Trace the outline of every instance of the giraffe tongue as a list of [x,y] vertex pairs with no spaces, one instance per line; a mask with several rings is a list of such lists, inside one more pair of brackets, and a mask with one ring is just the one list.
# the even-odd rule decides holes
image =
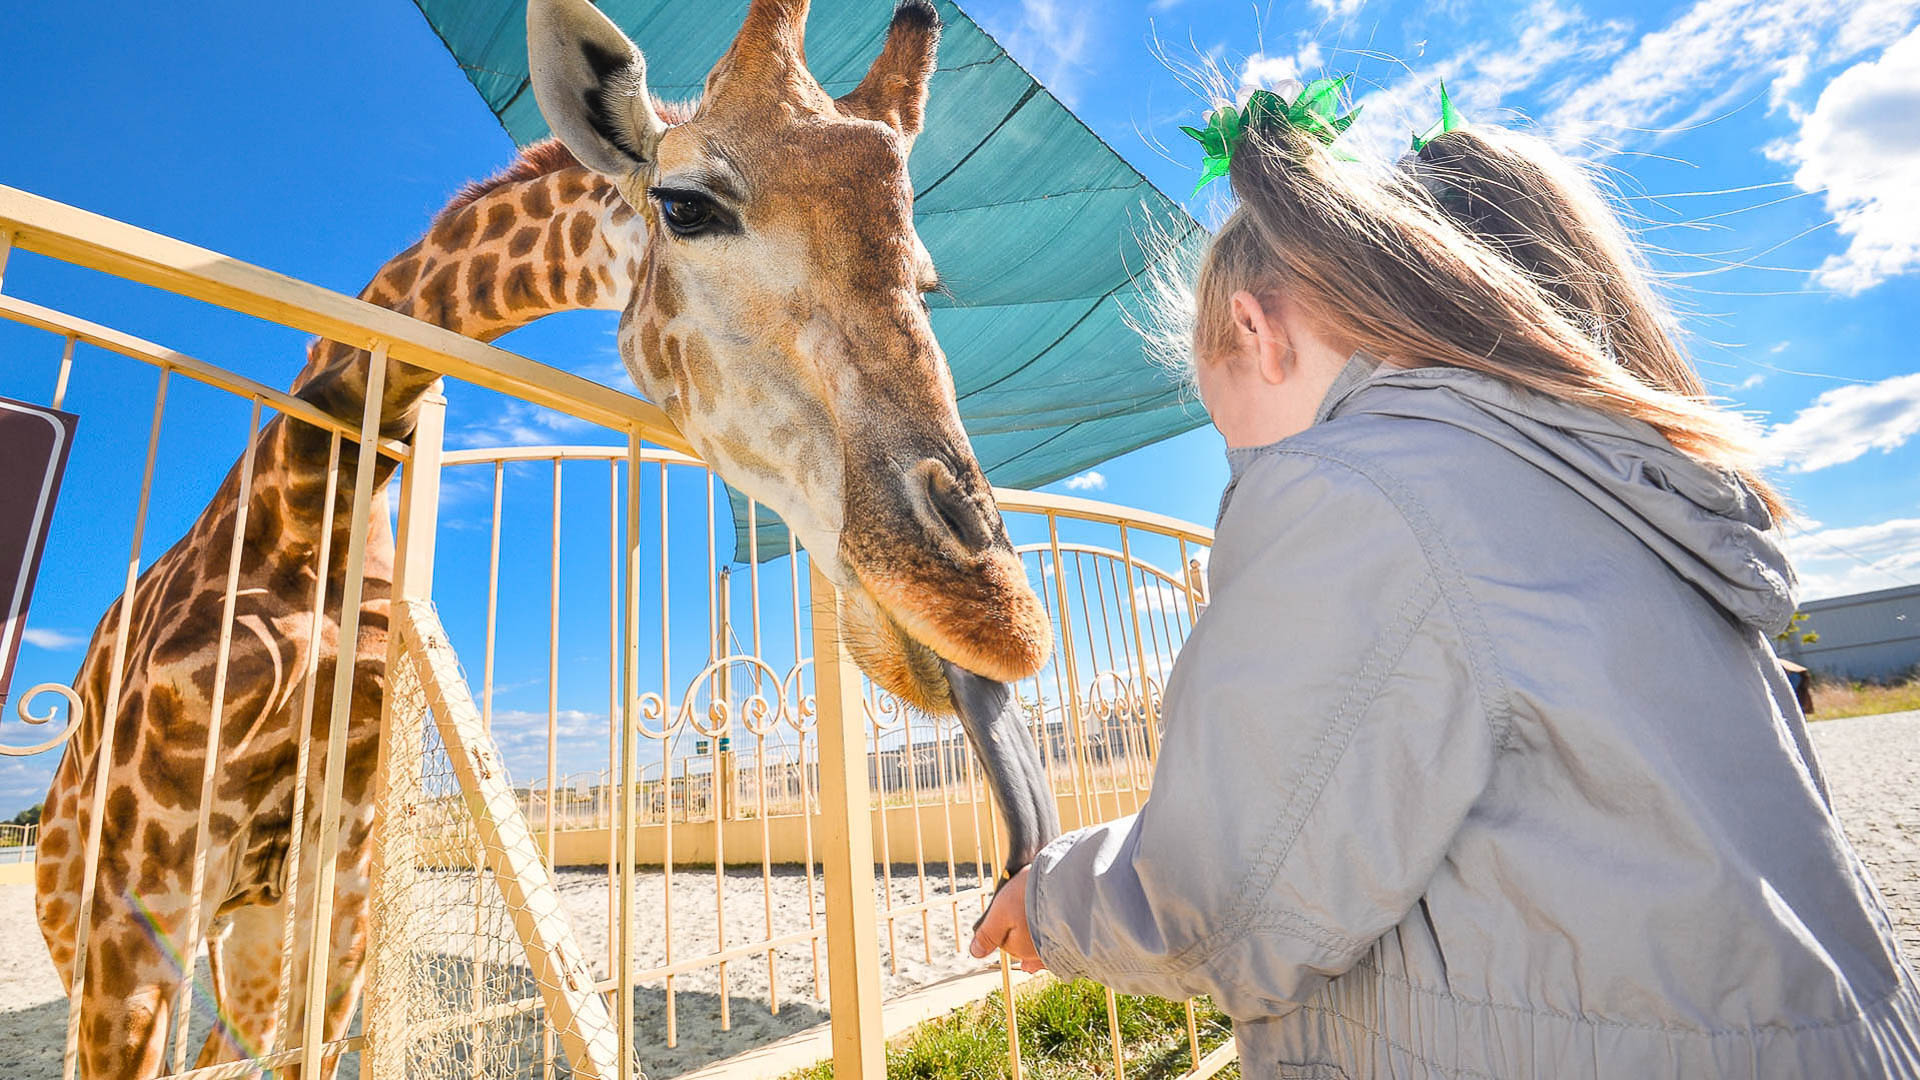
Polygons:
[[986,774],[1008,830],[1010,845],[1000,880],[1001,885],[1032,861],[1041,849],[1061,832],[1057,806],[1049,785],[1040,752],[1017,707],[1010,685],[989,680],[943,660],[952,698],[965,732]]

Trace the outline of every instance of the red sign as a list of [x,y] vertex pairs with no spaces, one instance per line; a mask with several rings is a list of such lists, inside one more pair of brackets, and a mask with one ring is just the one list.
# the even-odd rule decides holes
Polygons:
[[39,405],[0,398],[0,710],[5,708],[37,572],[78,417]]

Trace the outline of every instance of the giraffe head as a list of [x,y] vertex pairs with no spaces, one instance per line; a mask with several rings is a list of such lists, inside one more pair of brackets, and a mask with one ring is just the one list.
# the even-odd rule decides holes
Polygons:
[[919,130],[940,29],[928,0],[905,0],[897,7],[878,58],[857,88],[835,99],[809,74],[802,49],[807,0],[754,0],[733,45],[708,75],[703,96],[685,121],[668,125],[647,88],[644,56],[589,0],[532,0],[528,8],[529,64],[537,103],[555,134],[582,163],[610,181],[632,214],[605,217],[614,247],[632,252],[633,286],[618,332],[623,360],[642,391],[663,407],[702,456],[731,484],[777,512],[848,599],[849,648],[870,677],[911,703],[943,713],[953,706],[943,660],[991,680],[1012,681],[1040,669],[1050,646],[1048,617],[1029,585],[960,423],[951,374],[930,327],[924,296],[939,287],[935,269],[914,228],[907,155]]

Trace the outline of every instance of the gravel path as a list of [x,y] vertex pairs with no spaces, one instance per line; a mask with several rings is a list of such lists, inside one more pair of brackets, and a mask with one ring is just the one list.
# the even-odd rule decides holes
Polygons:
[[[1840,818],[1882,892],[1909,963],[1920,962],[1920,711],[1815,723],[1810,730]],[[824,1003],[814,998],[812,949],[801,946],[780,950],[775,963],[782,1004],[778,1014],[767,1010],[768,965],[763,955],[729,963],[730,1030],[719,1029],[718,971],[711,969],[677,978],[678,1046],[669,1052],[661,1042],[664,987],[640,987],[635,1013],[649,1076],[669,1078],[825,1020]],[[34,921],[32,887],[27,885],[0,885],[0,1076],[8,1080],[57,1080],[66,1006]],[[881,943],[887,995],[978,965],[954,950],[955,913],[942,906],[927,918],[935,938],[930,957],[917,914],[898,920],[894,950]],[[561,871],[559,887],[583,947],[601,969],[608,928],[604,871]],[[714,884],[712,875],[679,871],[674,880],[676,953],[683,956],[711,949]],[[758,936],[766,930],[767,897],[757,868],[728,870],[724,884],[731,942]],[[806,927],[806,882],[796,867],[774,870],[771,893],[775,934]],[[921,899],[912,866],[895,866],[892,892],[905,905]],[[656,940],[657,902],[637,912],[636,940]],[[945,866],[927,866],[929,898],[946,893]],[[640,875],[640,895],[658,898],[664,884],[657,872]],[[636,959],[643,968],[664,961],[664,952],[653,948]],[[971,924],[972,909],[963,904],[958,920],[963,930]],[[356,1071],[350,1057],[340,1075],[350,1080]],[[961,874],[960,888],[973,884],[970,874]]]
[[1870,868],[1894,923],[1897,936],[1909,965],[1920,965],[1920,711],[1817,722],[1809,727],[1816,754],[1825,772],[1838,816],[1862,860]]

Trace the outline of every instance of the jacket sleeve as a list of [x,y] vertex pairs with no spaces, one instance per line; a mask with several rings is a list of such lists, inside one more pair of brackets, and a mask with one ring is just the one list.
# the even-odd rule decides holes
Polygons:
[[1282,451],[1262,457],[1243,474],[1213,547],[1211,604],[1178,658],[1163,705],[1163,739],[1151,796],[1137,815],[1065,835],[1042,851],[1028,882],[1029,921],[1041,956],[1060,976],[1089,976],[1122,991],[1178,998],[1204,992],[1235,1017],[1281,1013],[1345,970],[1415,907],[1492,772],[1499,679],[1456,627],[1475,621],[1455,574],[1433,560],[1401,505],[1367,475],[1322,456]]

